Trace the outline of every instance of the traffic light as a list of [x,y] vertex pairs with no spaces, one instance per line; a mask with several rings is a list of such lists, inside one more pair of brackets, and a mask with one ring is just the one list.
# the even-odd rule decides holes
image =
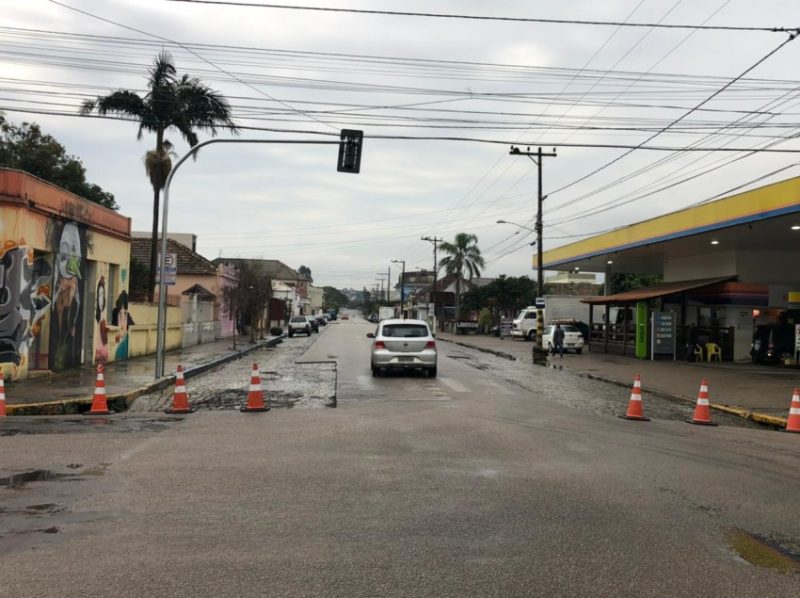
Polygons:
[[340,172],[353,173],[359,173],[363,141],[363,131],[341,129],[337,169]]

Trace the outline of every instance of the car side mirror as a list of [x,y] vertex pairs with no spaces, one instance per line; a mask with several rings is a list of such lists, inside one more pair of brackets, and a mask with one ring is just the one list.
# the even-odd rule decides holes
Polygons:
[[366,336],[368,338],[375,338],[375,334],[371,332],[369,333],[367,333]]

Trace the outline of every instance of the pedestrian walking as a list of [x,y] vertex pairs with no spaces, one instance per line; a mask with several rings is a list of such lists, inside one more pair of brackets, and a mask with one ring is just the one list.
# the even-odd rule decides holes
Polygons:
[[553,354],[558,353],[563,360],[564,349],[563,347],[565,334],[559,323],[556,326],[553,335]]

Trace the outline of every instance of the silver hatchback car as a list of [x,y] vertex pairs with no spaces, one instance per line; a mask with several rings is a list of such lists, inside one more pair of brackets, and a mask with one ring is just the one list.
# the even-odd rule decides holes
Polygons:
[[373,376],[377,376],[385,369],[422,369],[427,372],[430,377],[435,377],[437,373],[437,350],[435,340],[427,323],[423,320],[397,319],[387,319],[380,322],[376,332],[367,334],[368,338],[374,339],[371,352],[371,368]]

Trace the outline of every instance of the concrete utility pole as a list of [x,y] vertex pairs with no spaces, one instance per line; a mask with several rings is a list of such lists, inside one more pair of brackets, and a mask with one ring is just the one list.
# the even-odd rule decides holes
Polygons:
[[382,277],[386,276],[386,293],[387,294],[383,295],[383,278],[380,279],[381,283],[381,293],[384,298],[388,304],[390,302],[389,291],[390,284],[391,278],[391,270],[390,266],[386,273],[382,272],[377,273],[377,275]]
[[[516,156],[523,155],[528,157],[537,165],[538,171],[537,214],[535,227],[537,236],[537,297],[544,297],[543,260],[543,243],[542,239],[543,231],[542,205],[545,198],[542,193],[542,170],[544,157],[558,157],[554,147],[552,152],[544,153],[540,146],[535,153],[530,151],[530,146],[525,152],[521,151],[518,147],[512,146],[509,153]],[[543,319],[540,313],[537,319],[537,346],[542,349]]]
[[404,291],[404,281],[406,260],[392,260],[393,263],[402,263],[402,271],[400,279],[400,287],[401,297],[400,308],[401,316],[404,320],[404,298],[405,300]]
[[433,306],[435,325],[438,325],[439,319],[438,313],[436,307],[436,287],[438,280],[438,255],[437,257],[438,244],[444,240],[436,237],[422,236],[421,240],[427,241],[432,243],[434,247],[433,253],[434,257],[434,265],[433,269],[434,277],[434,281],[432,289]]

